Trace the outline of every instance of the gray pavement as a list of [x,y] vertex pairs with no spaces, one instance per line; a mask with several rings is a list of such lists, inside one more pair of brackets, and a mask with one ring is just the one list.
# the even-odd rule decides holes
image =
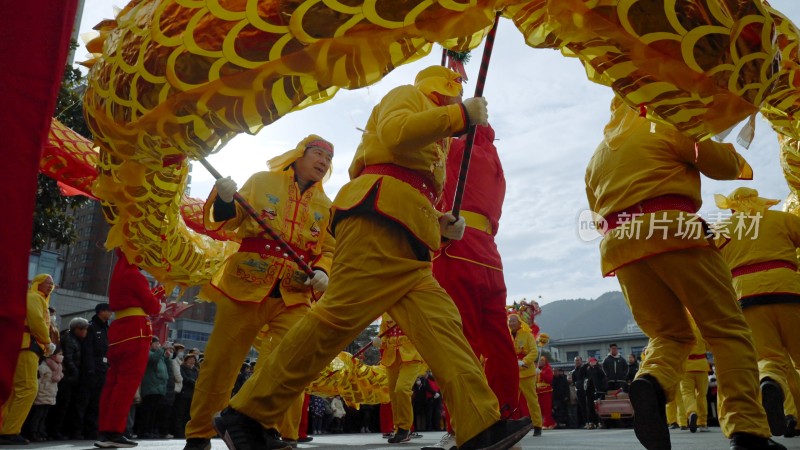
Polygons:
[[[610,429],[606,430],[545,430],[543,436],[534,438],[530,434],[521,441],[517,449],[607,449],[618,450],[641,449],[631,429]],[[300,449],[340,450],[373,450],[416,450],[423,446],[437,443],[442,434],[438,432],[425,432],[422,438],[414,439],[407,443],[390,445],[378,434],[348,434],[315,436],[312,442],[298,445]],[[673,430],[671,434],[673,450],[728,450],[728,443],[718,428],[711,428],[711,432],[693,434],[686,431]],[[63,441],[33,444],[19,448],[28,449],[93,449],[92,441]],[[141,440],[138,449],[182,450],[184,441],[174,440]],[[791,439],[775,438],[789,449],[800,449],[800,437]],[[226,450],[225,444],[219,439],[212,440],[213,450]],[[1,449],[14,447],[4,445]]]

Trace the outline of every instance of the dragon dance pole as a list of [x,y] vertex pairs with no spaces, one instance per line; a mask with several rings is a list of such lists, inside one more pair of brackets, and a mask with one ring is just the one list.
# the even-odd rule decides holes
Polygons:
[[[459,216],[464,190],[467,178],[472,150],[474,143],[476,130],[476,126],[471,126],[468,134],[459,174],[457,186],[453,203],[452,213],[457,219]],[[482,97],[496,33],[501,14],[501,12],[497,11],[492,29],[487,36],[481,63],[474,97]]]
[[[372,346],[372,341],[371,341],[365,345],[354,354],[353,354],[352,358],[357,358]],[[377,336],[381,338],[386,335],[386,334],[398,326],[396,324],[390,327],[382,333]]]
[[[291,246],[287,243],[262,219],[251,205],[237,192],[234,195],[234,200],[240,204],[247,212],[261,227],[271,238],[279,243],[280,247],[284,249],[284,254],[297,264],[302,271],[310,277],[314,277],[314,272],[308,265],[295,251]],[[217,180],[223,178],[221,174],[204,158],[198,158],[199,161]]]

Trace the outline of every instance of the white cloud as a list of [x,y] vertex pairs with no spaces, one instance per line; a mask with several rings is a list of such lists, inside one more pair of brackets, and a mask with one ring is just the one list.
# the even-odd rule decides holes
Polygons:
[[[525,46],[520,34],[510,21],[502,21],[498,34],[485,92],[507,180],[507,194],[497,242],[504,261],[509,300],[542,296],[544,302],[565,298],[592,298],[619,287],[615,279],[603,279],[600,275],[597,242],[585,243],[579,239],[576,227],[577,216],[586,206],[583,178],[586,164],[602,136],[602,129],[607,120],[611,89],[589,82],[578,60],[564,58],[557,51],[533,49]],[[231,175],[240,185],[254,172],[265,169],[268,159],[292,147],[308,133],[318,134],[335,143],[334,175],[325,187],[331,198],[347,180],[347,169],[361,137],[355,127],[363,127],[372,108],[384,94],[397,85],[410,83],[421,68],[439,63],[438,46],[429,56],[410,65],[400,67],[374,86],[356,91],[341,90],[333,100],[287,116],[254,136],[239,135],[219,154],[208,158],[221,173]],[[779,165],[776,137],[765,122],[759,121],[755,142],[745,154],[755,169],[756,179],[747,185],[757,188],[765,196],[782,199],[789,193]],[[81,32],[87,31],[102,19],[113,15],[109,4],[102,0],[86,0]],[[714,210],[713,193],[727,193],[743,183],[704,180],[704,212]],[[197,197],[205,197],[214,182],[202,167],[194,164],[192,194]],[[800,21],[800,3],[795,0],[774,0],[770,3],[796,22]],[[467,67],[471,80],[466,89],[467,94],[473,90],[482,51],[479,47]]]

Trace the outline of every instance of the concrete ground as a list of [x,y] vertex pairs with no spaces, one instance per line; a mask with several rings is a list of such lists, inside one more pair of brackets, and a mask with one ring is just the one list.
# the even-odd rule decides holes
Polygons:
[[[609,429],[607,430],[545,430],[543,436],[535,438],[530,434],[520,442],[518,449],[605,449],[616,450],[641,449],[632,429]],[[344,434],[315,436],[312,442],[298,445],[302,449],[339,450],[370,450],[375,449],[416,450],[423,446],[437,443],[442,434],[438,432],[425,432],[422,438],[414,439],[407,443],[390,445],[378,434]],[[672,447],[677,450],[728,450],[728,442],[721,433],[719,428],[711,428],[711,432],[693,434],[687,431],[671,430]],[[33,444],[19,448],[28,449],[93,449],[93,441],[61,441]],[[182,450],[184,441],[174,440],[140,440],[137,449]],[[776,438],[775,440],[790,449],[800,449],[800,437],[790,439]],[[213,450],[226,450],[225,443],[218,439],[212,440]],[[13,447],[5,446],[0,449]]]

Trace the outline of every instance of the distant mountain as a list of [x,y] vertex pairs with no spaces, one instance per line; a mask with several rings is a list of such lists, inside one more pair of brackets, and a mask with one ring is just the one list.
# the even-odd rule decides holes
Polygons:
[[633,318],[622,293],[618,291],[608,292],[593,300],[583,299],[560,300],[552,302],[542,306],[542,313],[535,319],[542,332],[548,333],[552,339],[572,338],[623,333],[629,322],[633,322]]

